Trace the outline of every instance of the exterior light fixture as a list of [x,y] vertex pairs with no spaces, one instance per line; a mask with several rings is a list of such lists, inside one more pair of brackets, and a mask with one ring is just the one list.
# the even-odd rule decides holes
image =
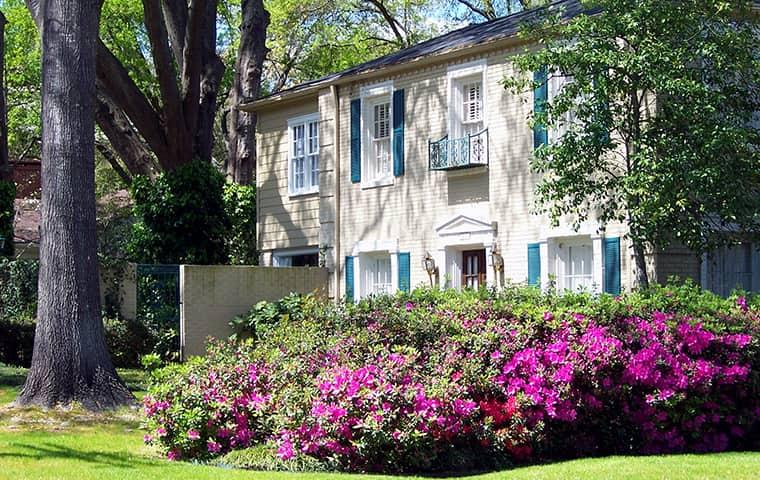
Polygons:
[[430,252],[426,252],[423,260],[422,265],[424,269],[428,274],[431,286],[433,285],[433,276],[438,273],[438,268],[436,265],[435,261]]

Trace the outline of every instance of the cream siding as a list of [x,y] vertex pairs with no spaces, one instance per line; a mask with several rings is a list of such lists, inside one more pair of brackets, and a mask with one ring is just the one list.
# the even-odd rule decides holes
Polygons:
[[[277,109],[259,113],[257,124],[257,192],[258,214],[258,235],[259,249],[271,256],[272,249],[293,248],[318,245],[319,240],[319,194],[296,196],[289,196],[288,179],[289,146],[288,119],[319,112],[316,98],[302,100],[295,104]],[[323,150],[320,144],[320,165],[322,161]]]

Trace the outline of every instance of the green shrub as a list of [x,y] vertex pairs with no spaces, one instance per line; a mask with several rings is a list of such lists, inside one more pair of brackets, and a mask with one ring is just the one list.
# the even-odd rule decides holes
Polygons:
[[225,180],[212,164],[196,160],[169,172],[162,173],[153,181],[145,177],[136,177],[132,183],[131,192],[134,203],[133,212],[136,218],[128,248],[132,260],[138,263],[173,264],[224,264],[227,260],[225,241],[230,229],[230,224],[223,199]]
[[234,332],[233,339],[260,338],[267,330],[281,321],[287,321],[291,318],[295,320],[302,320],[309,308],[307,304],[316,301],[313,297],[293,293],[276,302],[259,301],[247,314],[236,317],[229,323]]
[[288,460],[283,460],[277,456],[277,449],[276,445],[267,443],[240,450],[234,450],[225,455],[215,462],[218,466],[233,468],[263,471],[308,472],[315,472],[328,471],[329,469],[324,463],[312,457],[305,455],[299,455],[295,458]]
[[[356,471],[409,472],[470,471],[532,461],[543,461],[590,455],[713,451],[760,448],[760,315],[756,299],[740,295],[724,300],[690,285],[658,287],[625,296],[543,293],[533,288],[468,291],[419,289],[410,293],[364,299],[356,304],[337,304],[308,297],[291,296],[273,304],[259,303],[242,322],[248,325],[248,340],[210,344],[206,357],[158,370],[144,402],[150,433],[145,440],[161,447],[171,459],[214,459],[235,450],[254,449],[231,457],[260,469],[302,468],[304,454],[322,463],[323,468]],[[278,460],[296,462],[287,468],[270,455],[275,447]]]
[[36,260],[28,260],[0,258],[0,318],[19,322],[34,318],[36,314],[37,302],[37,280],[40,263]]
[[234,184],[226,184],[224,191],[224,201],[226,213],[231,223],[231,229],[227,237],[227,248],[230,264],[249,265],[258,265],[258,253],[256,249],[256,191],[255,186]]
[[150,352],[154,346],[155,342],[146,326],[141,322],[131,319],[116,318],[103,318],[106,342],[108,346],[114,365],[121,368],[134,368],[140,366],[140,360],[141,356]]

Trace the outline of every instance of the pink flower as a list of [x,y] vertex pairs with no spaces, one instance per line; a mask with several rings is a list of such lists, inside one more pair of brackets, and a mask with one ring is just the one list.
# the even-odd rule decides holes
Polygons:
[[187,437],[191,440],[198,440],[200,437],[199,431],[192,429],[187,431]]
[[163,427],[158,427],[156,431],[156,434],[160,437],[166,436],[167,432],[165,428]]
[[554,319],[554,317],[553,313],[546,311],[543,315],[543,320],[546,321],[550,321]]
[[742,296],[741,296],[737,298],[736,303],[736,304],[741,310],[742,311],[746,313],[748,310],[748,305],[746,299],[746,297]]
[[406,307],[406,311],[409,312],[414,309],[414,304],[410,302],[407,302],[405,306]]
[[149,444],[153,441],[153,437],[151,435],[147,434],[143,436],[143,439],[144,443]]
[[175,449],[171,449],[167,454],[167,459],[170,461],[175,461],[180,459],[180,454],[179,450]]
[[278,448],[277,452],[277,456],[283,460],[287,460],[292,459],[295,455],[294,449],[292,444],[290,440],[286,438],[282,442]]
[[210,440],[208,440],[207,444],[207,448],[210,454],[211,453],[219,453],[221,450],[221,445],[217,442]]

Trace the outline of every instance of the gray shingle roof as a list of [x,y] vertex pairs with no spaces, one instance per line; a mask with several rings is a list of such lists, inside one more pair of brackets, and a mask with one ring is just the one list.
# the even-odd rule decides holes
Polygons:
[[[316,86],[329,84],[339,79],[376,70],[394,65],[398,65],[422,58],[494,42],[512,37],[517,34],[524,23],[537,19],[544,8],[528,10],[497,19],[465,27],[412,46],[349,68],[281,91],[267,97],[260,97],[259,101],[274,96],[284,96],[309,89]],[[560,0],[549,4],[548,8],[560,10],[568,17],[574,16],[585,11],[578,0]]]

